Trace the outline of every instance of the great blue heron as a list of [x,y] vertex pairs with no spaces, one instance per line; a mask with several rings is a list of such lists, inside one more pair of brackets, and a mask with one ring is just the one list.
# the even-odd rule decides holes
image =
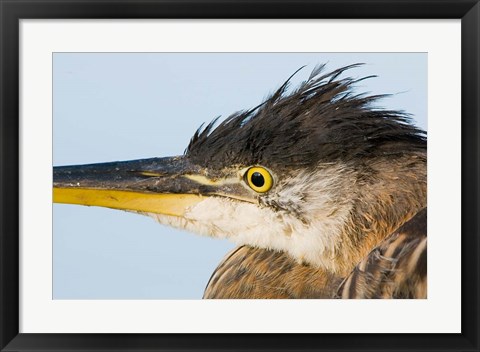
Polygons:
[[93,205],[126,210],[154,217],[159,222],[210,236],[230,239],[240,245],[224,259],[212,276],[205,292],[204,298],[306,298],[365,297],[426,298],[426,138],[424,132],[411,125],[408,116],[400,112],[377,109],[371,106],[378,96],[355,95],[351,87],[360,80],[339,77],[350,65],[326,74],[322,65],[314,70],[309,79],[291,93],[287,93],[288,81],[262,104],[252,109],[234,114],[215,127],[216,121],[197,131],[183,156],[54,168],[54,202]]

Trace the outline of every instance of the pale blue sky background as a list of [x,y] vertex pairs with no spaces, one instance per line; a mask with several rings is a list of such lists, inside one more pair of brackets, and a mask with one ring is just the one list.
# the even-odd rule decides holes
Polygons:
[[[374,94],[392,93],[391,97],[382,100],[377,104],[386,108],[403,110],[414,115],[418,126],[427,129],[427,53],[272,53],[54,53],[53,58],[53,113],[54,141],[53,158],[55,166],[175,155],[182,154],[191,136],[200,125],[220,115],[224,118],[236,111],[255,106],[279,86],[300,66],[309,65],[292,80],[293,86],[307,77],[316,64],[327,62],[329,70],[353,63],[364,62],[365,66],[352,70],[349,75],[359,77],[375,74],[379,77],[363,81],[357,90]],[[53,210],[53,299],[199,299],[211,274],[224,255],[235,246],[228,241],[208,238],[162,226],[148,217],[102,208],[54,204]]]

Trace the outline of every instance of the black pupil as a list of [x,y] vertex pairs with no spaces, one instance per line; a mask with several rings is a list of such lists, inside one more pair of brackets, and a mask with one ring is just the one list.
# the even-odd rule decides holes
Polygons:
[[265,184],[265,180],[263,176],[260,172],[254,172],[251,176],[251,180],[252,184],[256,186],[257,187],[261,187]]

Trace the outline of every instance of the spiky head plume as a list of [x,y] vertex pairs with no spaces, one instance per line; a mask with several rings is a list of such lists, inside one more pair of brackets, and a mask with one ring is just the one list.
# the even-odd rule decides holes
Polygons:
[[233,165],[253,165],[258,164],[277,169],[288,167],[305,167],[316,166],[319,162],[358,161],[367,158],[389,155],[394,156],[417,150],[426,150],[426,133],[413,126],[409,115],[399,111],[387,110],[374,107],[373,103],[385,95],[354,94],[354,84],[372,76],[359,79],[348,78],[339,78],[345,71],[360,66],[354,63],[325,74],[325,65],[320,65],[315,68],[308,79],[292,92],[288,92],[290,78],[262,104],[252,109],[233,114],[215,127],[217,119],[195,133],[186,150],[186,156],[195,163],[213,168],[220,168]]

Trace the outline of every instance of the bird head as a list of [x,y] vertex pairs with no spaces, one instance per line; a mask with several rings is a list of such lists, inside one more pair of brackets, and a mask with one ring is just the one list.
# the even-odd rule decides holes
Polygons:
[[195,133],[183,155],[179,156],[85,165],[54,167],[53,202],[107,207],[135,212],[153,217],[161,223],[208,236],[227,238],[237,243],[285,252],[298,261],[337,273],[345,273],[379,241],[426,205],[426,140],[424,132],[411,125],[408,114],[375,108],[372,104],[380,97],[354,94],[352,87],[361,79],[339,78],[346,70],[358,65],[351,65],[326,74],[322,65],[314,69],[308,80],[289,93],[289,80],[260,105],[252,109],[236,113],[219,123],[215,120]]

